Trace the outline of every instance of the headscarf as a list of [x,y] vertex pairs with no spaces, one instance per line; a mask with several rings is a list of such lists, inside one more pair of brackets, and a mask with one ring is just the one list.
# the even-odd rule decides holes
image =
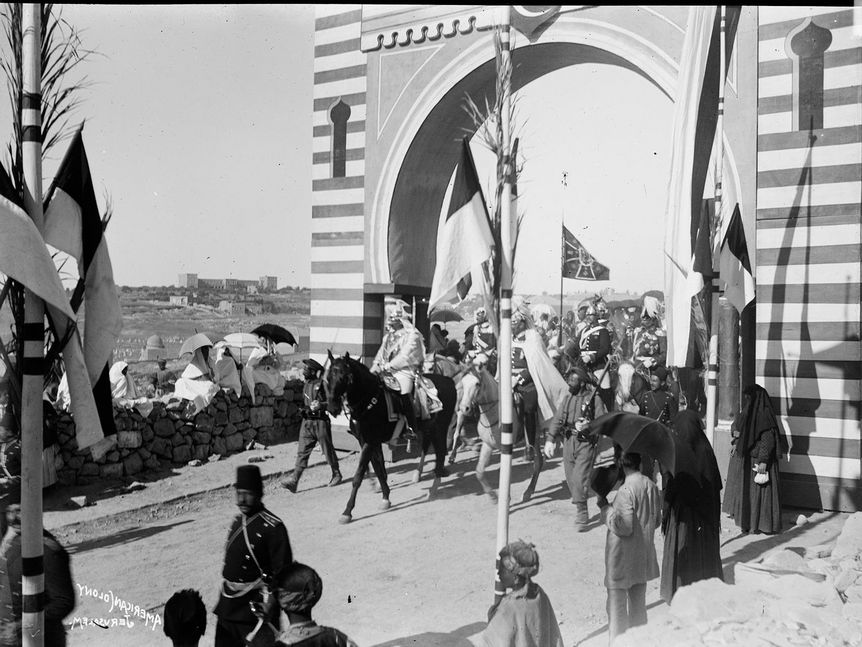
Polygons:
[[789,455],[792,442],[776,413],[768,393],[761,385],[754,384],[744,388],[745,403],[732,426],[739,431],[740,436],[737,442],[739,448],[746,452],[750,452],[758,442],[763,434],[773,430],[776,435],[776,445],[779,456]]
[[531,329],[535,326],[529,306],[530,304],[528,300],[521,296],[514,296],[511,301],[512,314],[511,317],[512,325],[519,321],[523,321],[526,328]]
[[315,606],[322,596],[322,580],[313,568],[295,561],[280,579],[277,595],[280,607],[286,612],[307,613]]
[[507,545],[500,552],[500,556],[501,562],[505,568],[516,576],[528,579],[536,575],[539,570],[539,557],[534,544],[518,540]]
[[213,381],[221,387],[232,390],[239,396],[242,394],[242,387],[238,370],[236,364],[227,344],[223,341],[219,341],[214,346],[215,356],[214,371],[214,377]]
[[136,399],[138,396],[136,387],[131,377],[124,373],[128,367],[127,363],[123,361],[118,361],[113,364],[109,372],[109,376],[113,399]]

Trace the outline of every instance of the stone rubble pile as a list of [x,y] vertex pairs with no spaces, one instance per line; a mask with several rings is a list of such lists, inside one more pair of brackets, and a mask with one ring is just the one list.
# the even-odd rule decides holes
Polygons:
[[302,399],[302,382],[286,383],[283,395],[275,396],[266,384],[257,384],[255,388],[256,404],[252,405],[248,397],[237,397],[235,393],[219,392],[205,409],[198,413],[191,412],[188,400],[166,404],[154,399],[152,411],[146,418],[134,409],[114,408],[114,417],[117,429],[116,444],[100,460],[93,460],[90,449],[78,450],[75,438],[75,422],[69,414],[61,414],[56,425],[62,466],[58,466],[58,480],[64,484],[87,484],[106,479],[115,479],[197,460],[205,461],[212,455],[225,456],[242,451],[253,441],[263,445],[272,445],[296,439],[301,420],[299,410]]
[[738,645],[744,647],[791,646],[862,647],[862,513],[856,513],[847,520],[834,546],[821,546],[776,550],[753,562],[736,564],[734,568],[735,585],[728,585],[715,578],[678,589],[667,615],[650,621],[648,625],[629,630],[614,642],[615,647],[665,647],[707,645]]

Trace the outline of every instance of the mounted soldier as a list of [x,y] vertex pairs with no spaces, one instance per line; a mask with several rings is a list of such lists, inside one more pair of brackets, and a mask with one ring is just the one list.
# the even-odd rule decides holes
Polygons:
[[611,348],[611,338],[607,327],[599,322],[599,310],[596,304],[592,303],[587,307],[586,316],[587,325],[583,331],[578,342],[581,362],[584,367],[591,375],[592,379],[598,386],[598,393],[607,411],[612,410],[613,402],[613,392],[611,386],[611,377],[608,365]]

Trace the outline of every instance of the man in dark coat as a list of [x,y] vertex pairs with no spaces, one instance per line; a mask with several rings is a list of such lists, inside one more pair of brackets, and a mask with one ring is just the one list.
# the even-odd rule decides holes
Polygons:
[[[20,504],[11,502],[5,512],[8,528],[0,546],[0,646],[5,647],[22,645],[22,571],[20,517]],[[66,647],[66,631],[62,621],[75,609],[76,596],[71,573],[69,555],[60,543],[48,531],[43,531],[44,601],[44,647]]]
[[10,503],[20,502],[21,478],[21,443],[17,431],[17,425],[11,412],[8,407],[0,419],[0,537],[4,536],[7,528],[5,510]]
[[[285,566],[289,565],[293,560],[288,534],[283,522],[262,505],[263,483],[259,468],[255,465],[242,465],[237,468],[236,499],[240,513],[232,524],[228,537],[222,575],[223,579],[219,600],[214,610],[218,619],[215,638],[215,647],[246,647],[246,637],[259,624],[251,605],[262,608],[272,625],[278,629],[280,615],[272,593],[275,579]],[[256,644],[273,645],[275,635],[268,641],[258,638]]]
[[665,537],[660,590],[661,598],[669,604],[678,587],[697,581],[716,577],[724,580],[720,551],[722,479],[714,452],[703,430],[702,420],[691,409],[677,413],[673,421],[674,442],[679,446],[675,475],[665,475],[664,505],[662,527]]
[[733,446],[728,471],[727,488],[724,504],[724,511],[734,518],[736,525],[744,532],[776,533],[781,530],[781,510],[778,459],[789,450],[787,442],[767,391],[757,384],[747,387],[744,392],[742,408],[735,418],[732,426]]
[[324,367],[312,359],[306,359],[304,370],[302,421],[300,429],[295,467],[291,476],[282,482],[282,486],[295,494],[301,475],[307,466],[310,455],[317,443],[319,443],[332,473],[329,487],[338,485],[342,479],[337,456],[332,442],[331,423],[326,410],[327,400],[321,377]]
[[637,403],[639,407],[639,414],[659,421],[664,424],[669,425],[677,412],[678,407],[674,407],[674,398],[664,388],[667,372],[664,367],[657,367],[650,374],[650,389],[638,395]]
[[589,386],[592,382],[590,377],[582,367],[573,367],[568,372],[566,378],[569,388],[569,393],[563,401],[548,430],[544,451],[545,456],[550,459],[554,456],[556,440],[563,440],[563,462],[566,479],[576,511],[575,525],[578,532],[587,531],[588,513],[589,479],[596,452],[597,439],[586,431],[590,422],[606,412],[602,399],[596,397]]

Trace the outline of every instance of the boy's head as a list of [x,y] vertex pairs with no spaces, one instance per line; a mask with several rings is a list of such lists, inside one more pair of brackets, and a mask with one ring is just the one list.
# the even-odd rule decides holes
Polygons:
[[196,646],[206,630],[207,612],[199,592],[191,588],[175,592],[165,605],[163,617],[164,621],[164,633],[177,646]]
[[310,617],[312,609],[322,597],[322,580],[313,568],[301,563],[295,562],[284,569],[278,580],[278,600],[280,606],[285,613],[294,613]]

